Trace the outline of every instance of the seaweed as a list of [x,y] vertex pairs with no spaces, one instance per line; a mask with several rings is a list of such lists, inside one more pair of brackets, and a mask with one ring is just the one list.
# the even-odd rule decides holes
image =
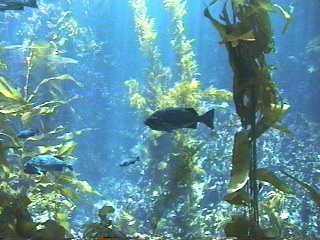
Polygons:
[[[153,235],[161,235],[165,229],[172,228],[181,236],[186,237],[202,236],[203,232],[201,226],[198,206],[203,199],[205,184],[199,180],[207,173],[202,165],[204,160],[203,154],[207,146],[203,139],[190,131],[177,131],[170,136],[154,131],[148,131],[143,149],[148,160],[144,178],[142,182],[147,184],[146,196],[150,202],[148,208],[153,209],[148,214],[147,218]],[[168,0],[163,3],[164,7],[171,15],[173,27],[173,37],[171,41],[177,60],[174,67],[170,68],[162,64],[162,54],[157,45],[157,33],[155,29],[155,19],[151,19],[148,15],[147,0],[134,0],[130,2],[134,10],[136,27],[142,51],[149,61],[149,66],[146,70],[146,83],[142,85],[142,80],[133,79],[126,82],[129,92],[131,106],[137,109],[139,113],[145,116],[157,110],[172,107],[191,107],[200,112],[204,112],[214,104],[232,101],[232,95],[229,91],[210,87],[204,90],[199,79],[198,65],[196,61],[193,46],[194,40],[187,38],[184,20],[187,14],[186,7],[186,2],[179,0]],[[168,217],[173,214],[177,217],[173,221]],[[152,179],[150,185],[148,177]]]
[[[224,2],[220,21],[211,15],[209,8],[218,2],[213,0],[210,5],[205,7],[204,14],[218,31],[222,39],[220,43],[225,45],[229,56],[229,63],[234,73],[233,82],[233,97],[237,113],[240,118],[243,129],[235,134],[232,161],[232,166],[231,177],[227,194],[224,199],[233,204],[248,206],[249,212],[248,231],[243,235],[254,237],[262,236],[257,229],[260,229],[259,224],[258,181],[267,181],[282,191],[292,194],[292,190],[271,172],[265,169],[258,169],[257,142],[258,138],[269,129],[274,126],[275,128],[287,133],[291,132],[277,125],[288,111],[291,107],[283,102],[276,85],[272,79],[272,68],[269,67],[265,59],[265,55],[274,52],[275,46],[269,13],[278,8],[289,22],[291,15],[284,10],[284,9],[270,1],[250,0],[241,1],[231,0],[220,1]],[[234,236],[241,237],[241,233],[233,232]],[[249,193],[244,192],[245,188],[249,189]],[[227,236],[232,236],[229,232]]]
[[109,215],[112,215],[115,211],[115,209],[111,206],[103,206],[103,207],[99,209],[98,215],[100,218],[100,222],[96,222],[91,224],[88,224],[84,226],[85,231],[84,232],[84,237],[87,238],[127,238],[109,218]]
[[317,191],[311,186],[310,185],[299,180],[295,177],[283,171],[280,171],[288,177],[294,180],[295,181],[308,191],[309,191],[310,195],[313,200],[317,205],[319,208],[320,206],[320,193]]
[[[66,126],[55,127],[45,117],[50,115],[57,117],[60,113],[59,108],[67,105],[72,114],[77,114],[70,103],[79,97],[68,98],[65,89],[66,83],[72,83],[79,87],[84,86],[69,74],[59,74],[58,66],[62,64],[74,64],[78,61],[57,55],[57,44],[49,43],[38,43],[30,41],[27,45],[21,45],[1,47],[1,51],[22,51],[27,54],[24,60],[26,64],[25,81],[22,89],[15,87],[20,82],[2,75],[0,79],[0,120],[1,124],[0,143],[0,195],[2,196],[0,204],[0,235],[6,237],[23,238],[27,237],[39,239],[55,237],[62,238],[71,236],[70,214],[76,209],[76,201],[81,199],[80,194],[98,194],[87,181],[79,181],[77,173],[65,172],[61,175],[53,173],[49,173],[45,175],[31,176],[23,172],[23,165],[31,158],[39,155],[46,154],[57,156],[65,161],[72,161],[76,159],[73,155],[78,143],[73,139],[92,130],[88,128],[80,130],[66,132]],[[29,138],[23,141],[17,138],[16,129],[12,126],[19,126],[24,129],[32,125],[39,126],[40,134]],[[60,25],[66,20],[61,19]]]

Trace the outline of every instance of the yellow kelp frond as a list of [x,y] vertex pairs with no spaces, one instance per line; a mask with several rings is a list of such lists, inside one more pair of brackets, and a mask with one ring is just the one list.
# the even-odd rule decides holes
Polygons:
[[212,87],[207,88],[203,94],[203,99],[208,101],[211,102],[217,103],[224,102],[228,102],[233,100],[233,96],[232,92],[231,92],[227,90],[220,89],[216,89]]
[[161,109],[169,107],[191,107],[196,109],[199,107],[202,97],[201,84],[200,82],[196,80],[191,80],[193,81],[184,81],[178,82],[170,89],[159,99],[158,100],[156,106],[157,109]]
[[164,3],[165,8],[170,11],[173,17],[174,31],[174,38],[171,42],[174,47],[179,58],[179,62],[177,64],[181,70],[181,81],[190,81],[194,79],[200,75],[198,71],[198,65],[195,60],[195,55],[192,44],[194,40],[190,40],[186,38],[185,32],[186,30],[184,24],[184,19],[187,13],[186,8],[186,2],[179,0],[166,0]]
[[[157,37],[157,33],[155,29],[155,20],[148,16],[148,9],[146,0],[132,0],[131,2],[135,15],[136,31],[137,31],[142,52],[146,55],[151,64],[150,68],[148,68],[147,75],[148,81],[146,85],[146,89],[139,89],[139,85],[138,81],[134,80],[130,80],[125,83],[129,89],[130,99],[130,104],[136,108],[144,114],[150,113],[150,108],[154,108],[149,104],[156,99],[160,99],[165,91],[164,81],[170,79],[172,74],[170,68],[163,66],[161,62],[161,54],[156,44]],[[147,95],[145,91],[148,91],[148,95]]]
[[146,110],[148,106],[148,102],[146,98],[142,95],[142,93],[140,89],[140,85],[138,81],[134,79],[132,79],[125,82],[125,84],[129,89],[130,101],[130,105],[135,108],[145,113],[147,113]]
[[[165,0],[164,3],[165,8],[173,12],[174,15],[173,16],[174,20],[178,20],[179,21],[184,18],[187,14],[186,7],[186,1],[178,0]],[[181,32],[185,30],[183,26],[183,22],[180,22],[179,27],[176,31]]]
[[148,16],[148,10],[146,2],[146,0],[131,0],[131,4],[135,12],[135,17],[136,29],[138,33],[139,38],[139,42],[141,46],[142,51],[151,58],[158,54],[153,54],[158,51],[155,42],[157,38],[157,33],[155,29],[155,25],[154,20]]
[[18,102],[23,102],[23,98],[21,93],[16,89],[12,86],[12,85],[4,76],[0,76],[0,98],[2,94],[5,97]]

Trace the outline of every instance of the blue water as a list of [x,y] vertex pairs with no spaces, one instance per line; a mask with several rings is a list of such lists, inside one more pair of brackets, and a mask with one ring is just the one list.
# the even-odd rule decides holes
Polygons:
[[[64,36],[70,39],[66,45],[60,49],[65,57],[77,60],[77,64],[62,64],[58,66],[55,75],[69,74],[85,85],[81,89],[71,83],[64,85],[65,96],[73,97],[80,95],[80,99],[70,102],[76,114],[71,114],[69,107],[62,107],[55,115],[36,118],[27,127],[39,128],[43,132],[48,132],[60,125],[66,126],[69,132],[85,128],[93,128],[88,134],[74,138],[79,145],[73,155],[77,159],[74,164],[75,172],[80,174],[79,179],[88,181],[102,196],[84,195],[77,203],[79,208],[70,215],[75,236],[81,236],[83,225],[98,221],[97,212],[104,204],[114,206],[116,212],[112,218],[120,227],[122,232],[128,236],[189,237],[223,237],[223,218],[228,219],[231,211],[237,211],[223,201],[230,173],[230,155],[235,130],[228,126],[230,116],[234,114],[233,103],[227,112],[217,110],[217,137],[208,137],[210,132],[202,127],[199,132],[204,142],[214,146],[216,151],[227,152],[229,156],[224,156],[207,151],[207,159],[203,164],[207,174],[197,181],[208,185],[198,209],[209,209],[194,213],[204,216],[208,215],[208,219],[191,226],[175,227],[176,222],[192,222],[193,215],[185,213],[182,221],[173,209],[168,209],[162,214],[163,222],[159,228],[166,231],[152,232],[148,223],[152,210],[152,203],[156,203],[151,190],[155,180],[152,171],[159,165],[151,165],[144,150],[148,147],[148,129],[143,123],[146,117],[130,106],[128,90],[125,85],[125,80],[136,79],[145,87],[147,83],[146,70],[151,65],[141,51],[135,26],[133,10],[127,0],[78,0],[69,1],[38,0],[39,9],[26,8],[24,12],[10,11],[0,13],[0,35],[1,47],[43,42],[48,43],[53,34],[59,34],[59,30],[48,29],[48,21],[55,23],[63,13],[70,11],[71,17],[78,25],[80,32],[78,36]],[[320,96],[319,78],[320,68],[320,34],[318,17],[320,10],[320,1],[312,0],[304,1],[278,1],[285,10],[294,7],[294,19],[286,34],[281,33],[286,21],[278,10],[271,17],[276,46],[276,52],[267,57],[267,62],[275,68],[274,79],[278,86],[284,101],[291,105],[290,113],[285,117],[283,124],[294,133],[290,136],[275,132],[269,133],[260,141],[262,166],[269,165],[273,170],[285,169],[319,191],[320,163]],[[202,0],[188,0],[187,5],[187,15],[184,20],[187,39],[194,39],[193,46],[200,75],[198,79],[204,88],[211,87],[232,91],[232,80],[233,74],[229,65],[227,52],[225,46],[218,44],[221,38],[208,19],[203,16],[204,4]],[[298,192],[297,196],[288,196],[278,214],[285,217],[278,221],[284,237],[315,237],[320,235],[319,210],[304,189],[290,179],[284,178],[287,183],[294,184]],[[170,42],[173,37],[172,16],[164,9],[162,0],[148,0],[149,16],[155,19],[158,40],[157,44],[162,54],[163,65],[172,68],[175,75],[171,82],[179,80],[179,70],[176,66],[176,55]],[[19,48],[15,50],[3,50],[0,59],[7,63],[8,69],[1,72],[20,88],[24,88],[27,70],[26,61],[28,50]],[[35,82],[30,81],[30,88],[36,86],[36,82],[54,75],[49,70],[35,72],[33,78]],[[143,160],[127,167],[120,167],[119,163],[140,155]],[[170,151],[170,146],[160,146],[157,157],[165,159]],[[17,120],[12,120],[13,128],[18,131],[25,127]],[[308,45],[318,37],[316,49],[308,51]],[[172,176],[160,181],[175,181]],[[188,202],[187,196],[181,196],[182,201]],[[289,208],[292,203],[300,209]],[[195,231],[188,236],[185,231]],[[269,153],[263,153],[263,149]]]

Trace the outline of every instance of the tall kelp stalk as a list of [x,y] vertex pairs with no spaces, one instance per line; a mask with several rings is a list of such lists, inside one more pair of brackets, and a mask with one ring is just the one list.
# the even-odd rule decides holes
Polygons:
[[[223,40],[220,43],[226,46],[229,56],[229,62],[234,73],[233,84],[233,94],[236,110],[240,118],[243,129],[235,134],[232,162],[232,169],[228,192],[225,200],[232,204],[248,206],[250,219],[248,220],[241,216],[233,217],[232,222],[226,225],[225,230],[227,236],[244,237],[248,235],[254,237],[271,235],[259,227],[259,209],[257,180],[266,181],[272,184],[276,187],[283,186],[281,190],[287,193],[293,193],[288,187],[282,184],[280,180],[272,173],[265,169],[258,169],[257,148],[257,139],[266,131],[272,127],[276,127],[276,123],[280,121],[289,108],[289,105],[283,102],[276,86],[272,79],[272,69],[267,63],[264,55],[274,52],[274,42],[269,15],[270,12],[279,8],[289,21],[291,16],[277,5],[270,1],[254,0],[221,0],[223,7],[220,21],[211,15],[209,8],[220,0],[215,0],[210,5],[205,8],[204,14],[218,31]],[[272,234],[277,235],[280,229],[279,229]],[[272,183],[271,180],[278,179]],[[240,223],[242,226],[241,230],[239,227]]]
[[[196,135],[196,130],[181,130],[171,133],[165,133],[148,130],[144,146],[147,165],[144,171],[144,181],[147,185],[146,197],[150,203],[148,215],[148,223],[153,233],[164,237],[169,229],[180,236],[189,237],[202,236],[201,215],[199,207],[203,197],[204,182],[199,181],[206,172],[202,167],[203,158],[202,154],[206,148],[205,140]],[[210,88],[205,91],[201,90],[201,82],[197,79],[199,75],[192,44],[193,40],[188,40],[185,34],[184,18],[186,14],[186,2],[179,0],[170,0],[164,1],[164,6],[172,15],[172,22],[174,31],[172,43],[177,57],[177,64],[179,75],[173,76],[171,70],[161,64],[161,54],[156,44],[157,38],[155,27],[155,19],[151,19],[148,15],[147,0],[132,0],[132,5],[135,12],[135,20],[141,49],[150,61],[150,65],[147,69],[147,80],[146,87],[142,88],[138,80],[130,80],[125,83],[129,88],[131,105],[136,108],[145,116],[157,110],[173,107],[191,107],[200,112],[204,112],[215,103],[230,101],[232,97],[231,92]],[[171,79],[175,80],[171,87]]]
[[[74,59],[62,57],[61,48],[65,47],[65,43],[69,41],[72,35],[60,42],[63,34],[71,20],[65,16],[70,14],[57,12],[61,16],[51,21],[57,21],[55,26],[61,25],[60,34],[41,43],[30,40],[35,36],[34,31],[44,35],[42,23],[47,24],[49,29],[48,37],[51,38],[54,30],[53,23],[49,21],[38,20],[42,17],[47,17],[47,12],[37,14],[38,21],[30,20],[37,23],[32,28],[27,24],[20,26],[23,37],[30,37],[29,41],[25,41],[22,45],[1,46],[1,52],[16,51],[22,55],[21,61],[23,68],[19,69],[13,64],[11,71],[23,75],[25,80],[21,84],[23,88],[15,87],[20,83],[15,79],[11,79],[5,76],[0,76],[0,191],[1,198],[0,203],[0,236],[8,238],[33,238],[42,239],[55,237],[60,238],[71,237],[70,215],[76,208],[76,200],[81,199],[79,194],[88,193],[96,193],[92,187],[85,181],[79,181],[77,174],[71,172],[39,174],[28,174],[24,172],[24,164],[32,158],[42,155],[57,156],[67,162],[74,160],[73,153],[77,146],[73,138],[87,133],[91,129],[67,132],[67,127],[56,124],[61,121],[60,115],[63,106],[68,106],[64,113],[75,113],[70,103],[78,97],[68,97],[66,91],[68,82],[74,84],[78,87],[84,86],[68,74],[59,74],[61,65],[78,63]],[[18,129],[27,129],[31,127],[37,128],[40,132],[36,135],[23,139],[17,137]],[[57,10],[50,8],[44,8],[43,10],[53,13]],[[55,119],[55,123],[46,121],[46,116]],[[62,120],[60,124],[67,124]],[[19,64],[18,60],[14,63]]]

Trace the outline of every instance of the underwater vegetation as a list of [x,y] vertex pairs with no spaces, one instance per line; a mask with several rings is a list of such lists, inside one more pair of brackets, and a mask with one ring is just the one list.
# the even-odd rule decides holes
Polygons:
[[[181,237],[203,236],[198,218],[202,218],[197,205],[202,201],[204,184],[196,181],[204,175],[205,171],[201,166],[204,159],[201,155],[205,147],[203,139],[190,131],[183,132],[175,131],[169,136],[151,131],[143,151],[150,167],[145,170],[147,187],[146,194],[150,196],[148,208],[153,210],[147,216],[147,222],[153,233],[161,237],[168,227],[178,232]],[[161,61],[162,54],[156,44],[157,38],[155,27],[155,21],[148,16],[147,1],[141,0],[132,1],[132,6],[134,10],[136,27],[142,52],[146,55],[150,63],[146,75],[146,82],[141,88],[139,80],[130,80],[126,82],[129,90],[131,105],[136,108],[145,116],[155,111],[170,108],[192,108],[200,112],[207,110],[215,104],[231,101],[232,96],[231,92],[210,88],[202,91],[201,82],[197,79],[199,75],[192,44],[193,40],[187,39],[184,19],[186,15],[186,2],[174,0],[164,1],[163,6],[172,16],[172,27],[173,31],[171,43],[176,55],[177,63],[175,67],[178,71],[178,75],[174,77],[173,72],[169,67],[164,67]],[[164,146],[170,146],[169,151]],[[162,152],[161,157],[158,152]],[[169,218],[175,216],[173,220]],[[152,179],[150,183],[148,178]],[[198,228],[199,232],[194,230]]]
[[[205,57],[197,55],[198,47],[204,43],[199,39],[192,39],[188,23],[194,20],[193,1],[173,0],[90,1],[86,0],[44,1],[38,0],[38,8],[21,11],[6,10],[0,30],[0,233],[0,237],[45,239],[52,238],[161,238],[175,239],[227,237],[231,238],[266,237],[275,238],[319,236],[319,205],[320,125],[310,121],[306,115],[297,112],[294,104],[286,102],[286,90],[275,84],[275,68],[267,55],[276,53],[276,45],[271,14],[280,13],[283,21],[282,33],[290,31],[293,17],[292,12],[268,0],[210,0],[200,4],[201,24],[208,24],[208,30],[219,34],[221,39],[213,39]],[[213,71],[213,80],[203,78],[197,59],[203,58],[211,64],[224,66],[216,49],[227,50],[228,62],[233,73],[233,92],[218,87],[216,79],[228,74]],[[107,11],[115,11],[110,15],[121,21],[123,28],[132,28],[136,42],[126,46],[107,44],[106,40],[125,43],[122,29],[111,30],[114,19],[108,17]],[[128,49],[139,47],[145,69],[134,69],[139,73],[132,78],[124,72],[134,65]],[[304,58],[312,57],[319,61],[319,40],[316,36],[306,45]],[[168,23],[162,32],[163,23],[155,12],[162,12]],[[108,53],[123,54],[125,62],[119,65],[118,56],[109,57]],[[311,65],[307,61],[300,64],[306,72]],[[125,4],[129,5],[130,12],[122,11]]]
[[[145,94],[136,79],[127,82],[131,99],[131,105],[135,107],[145,115],[156,110],[160,111],[167,108],[192,107],[196,109],[202,109],[205,101],[207,106],[216,104],[220,101],[229,101],[232,95],[241,122],[242,130],[235,134],[234,144],[232,156],[232,166],[231,177],[227,194],[223,199],[230,203],[248,208],[249,214],[248,219],[241,215],[234,215],[229,223],[223,220],[224,229],[227,236],[232,237],[258,236],[273,237],[280,237],[283,233],[283,226],[274,214],[278,211],[277,195],[281,196],[279,201],[284,201],[286,195],[291,195],[295,192],[272,171],[266,168],[258,168],[257,149],[257,141],[268,129],[273,128],[278,130],[284,134],[292,134],[289,130],[278,125],[290,109],[290,105],[283,102],[272,76],[272,67],[269,67],[265,59],[265,55],[274,52],[274,41],[269,14],[275,10],[280,10],[286,20],[283,33],[292,19],[292,15],[277,4],[259,1],[219,1],[224,3],[221,18],[224,24],[213,17],[209,11],[218,1],[213,1],[204,9],[204,14],[218,31],[223,39],[220,43],[225,45],[228,51],[230,64],[234,73],[233,94],[215,89],[216,97],[208,98],[203,97],[211,90],[202,91],[200,82],[196,79],[199,75],[192,48],[192,40],[187,39],[183,22],[186,13],[184,1],[165,1],[164,6],[172,15],[174,28],[172,44],[177,56],[177,67],[179,71],[179,77],[162,73],[172,73],[177,71],[169,70],[160,63],[161,54],[155,43],[157,37],[154,20],[147,17],[146,1],[132,1],[135,12],[136,27],[139,37],[141,48],[150,61],[150,66],[147,71],[145,89]],[[161,133],[150,132],[151,143],[143,152],[148,155],[149,160],[148,165],[152,166],[160,161],[159,167],[150,173],[154,180],[148,185],[150,189],[148,193],[153,195],[154,206],[149,207],[155,211],[150,216],[150,223],[154,234],[163,233],[169,226],[182,237],[197,237],[205,235],[206,226],[196,223],[205,222],[201,216],[200,209],[193,207],[204,201],[205,183],[200,180],[205,174],[203,153],[210,149],[210,144],[195,134],[190,132],[173,132],[173,136],[166,136]],[[270,184],[277,189],[274,195],[270,193],[271,201],[265,205],[258,202],[263,200],[258,195],[258,182]],[[269,221],[263,221],[263,227],[259,227],[259,208],[263,209],[261,214],[269,214]],[[163,153],[165,145],[170,145],[170,150],[166,152],[165,162],[158,155],[159,151]],[[147,120],[147,125],[156,130],[165,129]],[[158,170],[162,170],[162,176],[156,176]],[[145,26],[142,28],[142,18]],[[240,231],[239,224],[243,226]],[[179,79],[174,81],[170,79]]]
[[[80,199],[79,194],[90,194],[97,193],[87,182],[78,180],[78,175],[74,172],[62,171],[62,165],[72,169],[71,163],[76,159],[72,156],[77,144],[74,138],[89,132],[90,128],[74,131],[68,131],[66,126],[49,121],[63,112],[71,114],[76,114],[70,103],[79,97],[77,96],[67,98],[66,89],[67,83],[72,83],[77,87],[84,87],[69,74],[59,74],[59,66],[65,64],[77,64],[75,60],[57,56],[57,49],[63,46],[50,42],[33,42],[31,38],[26,44],[1,46],[2,55],[5,51],[22,51],[24,55],[23,81],[19,82],[15,79],[11,79],[3,75],[0,76],[0,118],[1,126],[0,141],[1,161],[0,178],[1,193],[0,214],[0,236],[19,238],[20,237],[30,237],[39,239],[55,237],[60,238],[71,236],[70,214],[76,209],[76,200]],[[61,18],[57,21],[62,25],[71,19]],[[30,126],[37,126],[33,133]],[[9,66],[3,60],[3,68]],[[17,133],[18,125],[23,131]],[[46,173],[49,171],[60,171],[60,173],[54,172]],[[63,106],[68,107],[62,111]]]

